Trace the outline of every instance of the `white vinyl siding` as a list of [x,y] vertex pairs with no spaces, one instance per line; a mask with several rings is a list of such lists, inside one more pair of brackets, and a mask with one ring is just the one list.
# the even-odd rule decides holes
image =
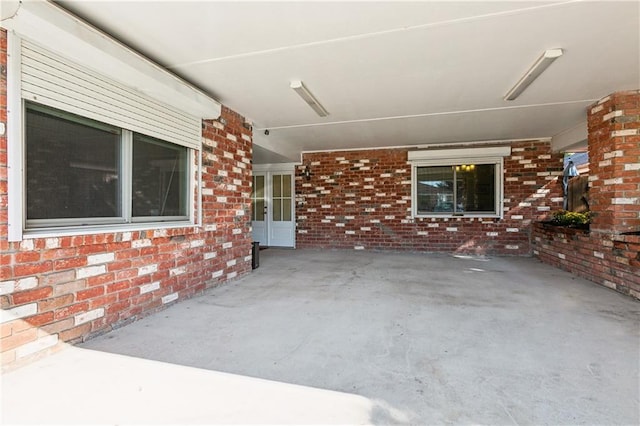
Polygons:
[[21,52],[22,61],[21,86],[21,95],[24,99],[66,111],[122,128],[195,149],[200,149],[201,139],[201,118],[188,115],[170,106],[154,100],[134,90],[84,67],[67,60],[45,49],[23,40]]

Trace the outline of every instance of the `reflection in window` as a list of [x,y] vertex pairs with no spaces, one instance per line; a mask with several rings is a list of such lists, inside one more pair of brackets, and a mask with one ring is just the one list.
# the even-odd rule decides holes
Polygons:
[[447,166],[438,166],[434,167],[419,167],[417,171],[418,208],[418,212],[453,212],[454,200],[454,173],[451,167]]

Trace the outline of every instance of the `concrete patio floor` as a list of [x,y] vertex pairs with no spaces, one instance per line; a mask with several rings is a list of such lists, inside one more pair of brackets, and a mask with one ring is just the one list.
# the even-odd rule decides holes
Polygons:
[[640,362],[640,304],[624,296],[528,258],[461,258],[445,255],[351,251],[269,250],[261,251],[261,266],[248,276],[181,303],[152,316],[8,374],[2,378],[2,422],[7,423],[189,423],[496,424],[640,424],[639,368]]

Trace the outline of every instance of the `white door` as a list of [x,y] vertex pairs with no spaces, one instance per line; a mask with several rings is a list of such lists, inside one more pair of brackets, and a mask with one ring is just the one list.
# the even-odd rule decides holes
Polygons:
[[253,239],[263,246],[290,247],[295,247],[294,190],[294,177],[293,172],[263,172],[255,171],[253,177],[252,204],[252,217]]
[[294,247],[294,232],[295,226],[294,222],[293,173],[271,172],[270,174],[270,198],[271,200],[268,217],[269,246],[290,247]]

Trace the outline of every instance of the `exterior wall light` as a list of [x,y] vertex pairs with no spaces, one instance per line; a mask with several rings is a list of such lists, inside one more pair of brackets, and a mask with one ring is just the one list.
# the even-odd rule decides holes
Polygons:
[[305,179],[306,181],[310,181],[311,177],[311,173],[310,170],[309,165],[305,165],[305,169],[303,170],[302,175]]

